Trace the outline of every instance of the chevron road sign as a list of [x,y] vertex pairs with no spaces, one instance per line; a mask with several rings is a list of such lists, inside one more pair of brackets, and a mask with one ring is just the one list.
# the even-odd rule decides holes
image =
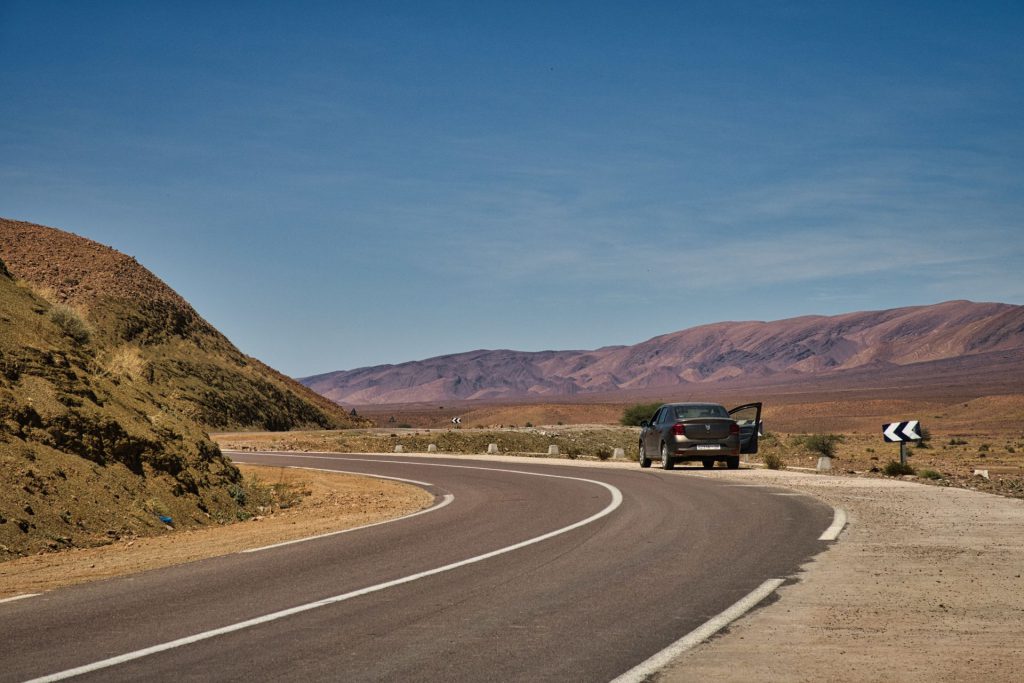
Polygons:
[[462,423],[461,417],[453,417],[451,421],[453,425],[458,425]]
[[885,442],[902,442],[919,440],[922,438],[919,429],[919,421],[914,420],[892,423],[883,425],[883,434]]

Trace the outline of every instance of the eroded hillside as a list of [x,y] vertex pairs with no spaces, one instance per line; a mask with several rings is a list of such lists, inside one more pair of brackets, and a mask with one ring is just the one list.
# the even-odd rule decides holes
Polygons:
[[184,299],[127,254],[70,233],[29,223],[0,219],[0,255],[15,278],[29,285],[37,295],[55,305],[63,305],[78,313],[90,330],[98,361],[105,366],[120,368],[144,383],[149,393],[170,412],[178,413],[211,429],[254,428],[268,430],[285,430],[293,428],[342,428],[358,424],[344,410],[332,402],[244,354],[199,315]]
[[179,526],[236,518],[240,506],[230,495],[241,479],[237,469],[226,460],[197,424],[166,410],[141,376],[142,364],[109,356],[87,323],[70,308],[47,301],[13,279],[7,268],[0,263],[0,560],[50,549],[106,543],[123,535],[149,532],[164,527],[161,515]]

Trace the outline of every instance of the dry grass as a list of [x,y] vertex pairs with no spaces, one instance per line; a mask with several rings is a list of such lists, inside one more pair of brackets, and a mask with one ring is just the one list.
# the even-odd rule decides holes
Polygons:
[[144,375],[147,364],[137,346],[131,345],[122,345],[109,353],[104,364],[107,371],[112,377],[134,380],[140,380]]

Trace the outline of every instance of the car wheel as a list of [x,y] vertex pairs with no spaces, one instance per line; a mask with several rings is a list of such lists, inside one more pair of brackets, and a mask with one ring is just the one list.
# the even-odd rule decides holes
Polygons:
[[645,447],[643,442],[641,441],[639,445],[639,463],[641,468],[646,468],[650,467],[651,463],[650,459],[646,457]]
[[715,464],[715,460],[710,458],[706,458],[702,460],[702,464],[704,469],[712,469]]
[[674,462],[669,455],[667,444],[663,443],[661,447],[661,452],[662,470],[672,470],[674,467]]
[[738,469],[740,462],[739,456],[732,456],[726,459],[728,469]]

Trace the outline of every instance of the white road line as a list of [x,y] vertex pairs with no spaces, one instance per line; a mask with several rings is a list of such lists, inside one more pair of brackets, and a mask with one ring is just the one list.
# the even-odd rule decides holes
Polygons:
[[[334,536],[404,520],[444,508],[454,500],[454,496],[450,494],[443,495],[442,501],[428,508],[400,517],[351,528],[277,543],[265,546],[239,551],[239,553],[253,553],[285,546]],[[415,480],[380,475],[309,467],[287,466],[291,469],[296,469],[337,473],[361,476],[404,482],[424,486],[433,486],[429,483]]]
[[832,541],[837,540],[838,536],[845,526],[847,522],[847,515],[843,509],[838,507],[834,509],[834,519],[832,525],[821,534],[818,540],[827,541]]
[[643,662],[614,679],[611,683],[640,683],[684,653],[705,641],[723,628],[743,615],[767,597],[784,583],[784,579],[773,579],[766,581],[753,591],[730,607]]
[[29,598],[34,597],[40,595],[40,593],[31,593],[18,595],[12,597],[0,599],[0,604],[5,603],[12,602]]
[[[219,628],[199,633],[31,680],[25,683],[40,683],[63,680],[84,674],[100,670],[155,654],[273,621],[397,586],[476,563],[539,543],[587,525],[610,514],[621,505],[623,499],[620,489],[601,481],[568,476],[471,466],[408,462],[403,464],[485,470],[583,482],[597,485],[609,491],[613,500],[600,511],[581,521],[525,541],[440,567],[354,591],[272,613]],[[400,462],[391,460],[384,461],[349,459],[364,462]]]

